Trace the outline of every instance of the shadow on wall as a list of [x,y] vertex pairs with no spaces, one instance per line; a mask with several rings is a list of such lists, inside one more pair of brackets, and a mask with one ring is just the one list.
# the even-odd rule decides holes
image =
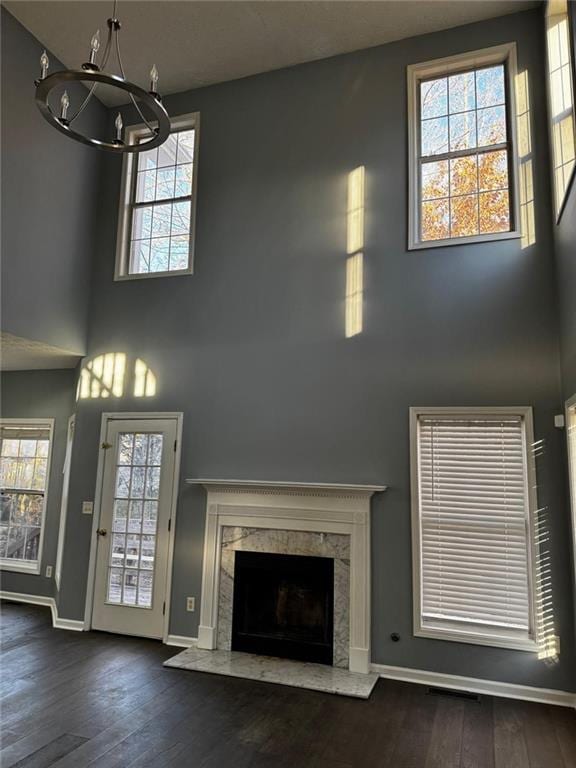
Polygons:
[[81,371],[77,391],[77,400],[90,399],[104,399],[112,397],[118,398],[127,395],[138,397],[154,397],[157,392],[157,379],[155,374],[143,360],[138,357],[132,366],[127,355],[121,352],[110,352],[97,356],[85,363]]

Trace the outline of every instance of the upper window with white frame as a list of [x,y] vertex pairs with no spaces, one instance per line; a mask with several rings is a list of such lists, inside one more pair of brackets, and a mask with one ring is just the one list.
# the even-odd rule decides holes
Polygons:
[[20,421],[6,419],[0,425],[0,565],[7,570],[19,570],[38,573],[40,569],[50,457],[53,424],[52,420]]
[[[165,143],[155,149],[127,155],[124,163],[122,193],[118,237],[116,279],[186,274],[192,273],[198,132],[198,114],[173,119],[171,133]],[[146,133],[142,127],[127,129],[127,141],[137,144]]]
[[546,11],[548,78],[551,144],[553,167],[553,180],[556,217],[560,217],[571,181],[576,169],[576,127],[574,103],[573,60],[571,37],[569,3],[565,0],[549,0]]
[[479,408],[468,409],[430,408],[412,408],[411,413],[413,560],[414,570],[414,622],[416,635],[465,642],[536,651],[534,590],[533,523],[535,500],[531,495],[535,486],[531,456],[532,432],[531,409]]
[[515,46],[512,44],[408,67],[410,147],[410,214],[409,248],[419,248],[518,236],[515,187],[514,125],[511,117],[514,113],[512,84],[515,71]]

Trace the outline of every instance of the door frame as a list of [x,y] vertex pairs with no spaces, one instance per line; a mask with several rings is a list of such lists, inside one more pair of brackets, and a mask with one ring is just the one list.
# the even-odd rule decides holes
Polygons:
[[572,560],[574,585],[576,585],[576,478],[570,470],[572,458],[576,461],[576,457],[572,457],[572,451],[569,438],[568,431],[570,420],[570,410],[576,407],[576,393],[565,401],[565,433],[567,456],[568,494],[568,507],[570,514],[570,522],[572,537]]
[[64,462],[60,510],[57,550],[54,572],[54,577],[57,589],[60,591],[62,571],[66,528],[67,524],[71,465],[73,449],[76,415],[74,412],[69,418],[67,423],[66,450]]
[[177,506],[180,472],[183,419],[183,412],[103,412],[101,418],[101,424],[98,453],[98,463],[96,481],[87,586],[84,619],[84,630],[90,630],[92,626],[92,613],[94,601],[97,543],[97,536],[96,532],[100,523],[106,450],[103,448],[109,423],[118,420],[174,420],[176,424],[176,446],[170,510],[171,523],[169,532],[165,597],[166,607],[163,623],[162,643],[166,643],[168,639],[171,609],[172,578]]

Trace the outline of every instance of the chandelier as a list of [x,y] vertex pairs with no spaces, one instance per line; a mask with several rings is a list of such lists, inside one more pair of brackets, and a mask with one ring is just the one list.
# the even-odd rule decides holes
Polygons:
[[[66,136],[89,146],[118,153],[146,151],[160,145],[168,138],[170,131],[170,120],[157,89],[158,71],[154,64],[150,72],[150,87],[148,91],[126,79],[120,52],[119,35],[121,24],[116,15],[117,0],[114,0],[112,17],[107,20],[108,36],[100,62],[97,61],[100,48],[100,34],[99,30],[92,36],[89,59],[79,70],[64,70],[48,75],[49,60],[45,50],[40,57],[41,75],[36,81],[36,103],[44,118],[54,127]],[[128,93],[131,101],[148,130],[137,143],[128,143],[123,140],[123,122],[119,111],[115,121],[115,136],[107,141],[87,136],[74,129],[73,125],[90,101],[100,83],[112,86]],[[50,95],[54,88],[73,82],[87,82],[92,84],[87,95],[75,111],[71,111],[71,101],[66,89],[62,94],[58,111],[54,111],[50,103]],[[104,71],[114,48],[120,74],[109,74]],[[149,121],[142,112],[139,102],[150,110],[153,116]]]

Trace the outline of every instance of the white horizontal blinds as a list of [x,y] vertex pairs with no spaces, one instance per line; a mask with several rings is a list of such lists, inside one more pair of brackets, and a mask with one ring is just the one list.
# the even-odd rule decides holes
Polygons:
[[421,554],[421,608],[423,625],[444,626],[475,632],[527,637],[530,627],[528,561],[528,512],[524,425],[521,416],[492,417],[424,416],[419,416],[419,487]]
[[50,434],[50,429],[47,427],[32,425],[28,426],[18,425],[11,426],[3,425],[0,428],[0,440],[19,440],[23,439],[34,440],[49,440]]

